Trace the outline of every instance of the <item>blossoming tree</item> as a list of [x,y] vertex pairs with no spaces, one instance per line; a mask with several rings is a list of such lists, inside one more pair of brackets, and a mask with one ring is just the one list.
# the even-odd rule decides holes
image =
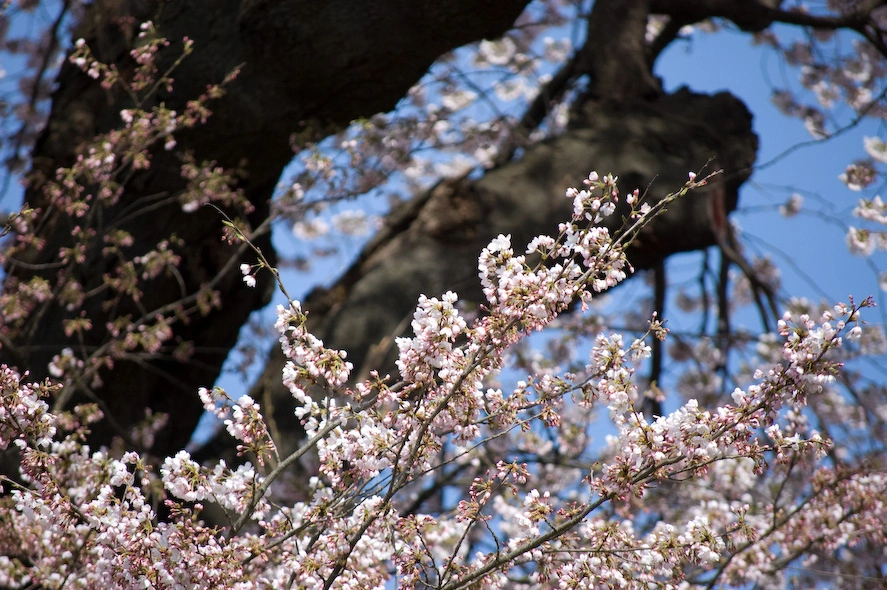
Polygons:
[[[729,216],[754,165],[757,142],[746,107],[731,94],[665,93],[652,71],[658,56],[699,22],[706,30],[735,25],[798,66],[802,90],[774,95],[785,114],[801,117],[817,138],[836,133],[838,102],[853,111],[849,118],[882,117],[885,11],[877,2],[833,2],[808,9],[779,2],[673,0],[503,2],[490,9],[469,2],[312,6],[293,0],[195,6],[184,3],[62,3],[44,38],[20,44],[37,65],[21,96],[20,126],[6,142],[11,167],[28,165],[26,205],[8,217],[0,349],[0,447],[6,450],[0,482],[0,584],[4,587],[233,587],[378,588],[875,586],[884,578],[886,390],[848,364],[881,350],[882,331],[866,323],[872,298],[818,304],[782,297],[770,265],[747,259]],[[335,284],[296,302],[278,268],[290,260],[272,246],[269,230],[288,222],[305,241],[331,223],[342,233],[371,224],[352,210],[326,216],[326,209],[374,190],[413,195],[392,208],[378,233]],[[276,315],[277,343],[249,395],[211,386],[248,315],[276,290],[284,294]],[[668,255],[710,248],[722,256],[717,275],[686,305],[718,317],[695,334],[670,334],[663,320]],[[625,331],[597,310],[599,297],[643,269],[654,279],[650,309],[628,316]],[[850,251],[867,256],[884,247],[884,202],[862,199],[853,214],[869,225],[846,230]],[[855,191],[875,183],[884,141],[868,138],[868,159],[848,164],[842,178]],[[203,411],[218,416],[224,430],[198,453],[182,450]],[[732,330],[732,313],[745,297],[760,309],[761,335]],[[65,54],[49,109],[45,112],[46,77],[58,52]],[[296,152],[297,174],[275,191],[282,168]],[[59,32],[69,20],[78,28],[69,48]],[[5,9],[14,18],[35,7],[23,3]],[[790,215],[801,206],[795,197],[782,207]],[[730,267],[742,271],[731,295]]]

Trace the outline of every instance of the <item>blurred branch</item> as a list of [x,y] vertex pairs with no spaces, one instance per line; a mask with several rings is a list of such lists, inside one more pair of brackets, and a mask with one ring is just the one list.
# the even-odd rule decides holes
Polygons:
[[716,17],[728,19],[744,30],[751,31],[762,30],[774,22],[804,26],[822,29],[840,29],[845,28],[858,30],[870,21],[872,11],[886,3],[882,0],[871,0],[860,2],[854,10],[845,14],[821,15],[779,8],[781,2],[776,0],[651,0],[651,12],[658,14],[665,14],[682,21],[695,22]]

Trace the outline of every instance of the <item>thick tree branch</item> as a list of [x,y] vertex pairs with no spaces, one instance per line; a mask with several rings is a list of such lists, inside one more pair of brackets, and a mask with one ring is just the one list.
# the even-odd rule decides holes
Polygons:
[[645,37],[647,22],[650,12],[650,0],[597,0],[588,18],[588,39],[580,52],[582,60],[580,66],[581,71],[590,75],[588,95],[595,98],[631,100],[640,97],[652,97],[661,92],[660,84],[655,78],[647,58]]
[[870,22],[873,9],[886,5],[882,0],[869,0],[859,3],[852,12],[844,14],[824,15],[798,11],[780,9],[781,0],[651,0],[651,12],[658,14],[665,14],[683,22],[697,22],[711,18],[724,18],[732,21],[743,30],[760,31],[776,22],[828,30],[845,29],[860,30]]

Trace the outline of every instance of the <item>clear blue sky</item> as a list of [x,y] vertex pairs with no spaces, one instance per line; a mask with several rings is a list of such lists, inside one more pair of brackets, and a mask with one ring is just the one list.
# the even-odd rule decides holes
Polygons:
[[[815,282],[816,289],[795,272],[774,252],[774,259],[782,269],[786,292],[819,299],[822,291],[835,299],[845,299],[850,293],[860,298],[877,294],[877,277],[864,259],[850,255],[844,244],[844,229],[810,214],[811,210],[838,214],[846,222],[851,222],[850,212],[861,195],[850,190],[837,178],[848,163],[865,156],[861,139],[865,135],[885,137],[878,123],[868,120],[852,130],[824,142],[799,148],[772,165],[757,170],[742,191],[737,221],[749,238],[748,246],[761,245],[759,239],[776,246]],[[771,89],[766,79],[779,80],[785,67],[772,52],[751,45],[749,35],[726,31],[713,34],[696,34],[691,42],[674,44],[659,61],[657,71],[669,90],[686,84],[695,90],[713,92],[727,89],[742,99],[754,114],[754,127],[760,138],[758,167],[769,162],[793,147],[813,139],[800,120],[787,118],[779,112],[770,100]],[[771,209],[796,191],[804,197],[804,213],[793,218],[786,219]],[[884,262],[884,256],[875,255],[873,261]]]

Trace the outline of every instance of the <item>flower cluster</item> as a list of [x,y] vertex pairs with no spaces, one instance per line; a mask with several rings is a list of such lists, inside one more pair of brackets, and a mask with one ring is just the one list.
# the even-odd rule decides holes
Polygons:
[[[158,97],[172,91],[172,70],[194,49],[190,39],[170,44],[149,21],[137,28],[128,17],[115,24],[135,39],[117,64],[102,64],[84,39],[75,43],[68,60],[108,93],[128,96],[119,127],[87,143],[44,185],[45,205],[13,215],[2,232],[17,232],[1,260],[9,271],[0,300],[4,348],[55,304],[60,308],[60,332],[73,344],[53,356],[47,370],[63,385],[33,383],[7,367],[0,367],[0,445],[13,468],[0,477],[0,587],[205,587],[401,588],[607,587],[822,586],[815,572],[846,571],[851,582],[883,577],[887,388],[854,375],[842,363],[886,346],[883,332],[863,326],[858,313],[872,301],[829,308],[793,299],[771,334],[717,334],[727,343],[680,333],[668,340],[673,360],[695,364],[672,382],[656,383],[657,341],[668,336],[658,316],[642,304],[621,334],[592,314],[562,316],[570,308],[585,311],[632,272],[624,250],[665,203],[644,203],[639,190],[625,194],[624,228],[617,233],[598,226],[617,212],[617,178],[591,173],[581,187],[566,190],[575,214],[554,236],[539,235],[524,248],[508,235],[497,236],[481,253],[477,268],[486,303],[473,320],[452,291],[421,295],[407,335],[396,339],[398,374],[358,382],[345,351],[330,349],[312,333],[299,303],[278,307],[276,326],[286,360],[281,380],[292,393],[306,435],[291,454],[279,457],[264,401],[203,387],[197,395],[236,441],[238,458],[201,465],[185,451],[158,460],[126,449],[149,449],[167,417],[153,414],[105,448],[90,448],[89,429],[103,416],[99,405],[82,404],[63,412],[71,399],[85,400],[119,359],[138,362],[164,354],[186,363],[194,346],[175,340],[175,327],[220,306],[219,280],[253,287],[270,265],[256,247],[259,263],[242,263],[252,230],[243,218],[254,210],[240,188],[247,175],[176,151],[179,133],[205,121],[224,84],[172,111]],[[586,49],[572,50],[579,38],[544,38],[543,33],[587,15],[582,2],[535,1],[506,36],[446,55],[390,115],[376,115],[327,138],[311,122],[293,141],[300,171],[272,206],[304,241],[331,233],[364,236],[376,218],[329,205],[383,186],[414,187],[503,163],[522,149],[565,128]],[[817,139],[836,131],[838,102],[851,106],[853,116],[885,117],[882,86],[887,73],[876,33],[886,28],[885,11],[850,0],[831,0],[819,11],[770,10],[769,16],[811,24],[810,34],[779,39],[775,28],[757,34],[797,69],[803,92],[777,91],[773,100],[786,114],[800,118]],[[191,292],[185,240],[170,233],[144,245],[105,213],[117,208],[136,218],[164,205],[191,216],[208,204],[233,212],[227,237],[245,242],[221,272]],[[867,256],[886,248],[887,207],[878,197],[861,200],[853,213],[865,226],[846,232],[851,253]],[[158,157],[181,157],[182,191],[124,203],[124,186],[137,182]],[[839,178],[856,192],[876,183],[887,154],[882,138],[865,138],[866,157],[848,164]],[[761,257],[735,285],[730,304],[744,304],[779,286],[778,269]],[[651,51],[675,37],[721,26],[710,22],[679,29],[668,15],[654,15],[647,23],[646,40]],[[181,300],[152,310],[154,287],[164,277],[183,287]],[[641,413],[642,399],[665,399],[665,389],[685,398],[660,417]],[[865,23],[866,39],[847,44],[831,31],[841,23]],[[104,323],[81,311],[90,305],[135,310]],[[68,239],[47,242],[36,229],[64,223]],[[736,373],[727,375],[731,345],[749,353]],[[77,267],[103,260],[104,270],[89,284]],[[793,195],[780,210],[787,217],[801,211],[801,196]],[[19,117],[38,130],[39,112],[31,104]],[[159,55],[181,52],[170,69],[159,67]],[[680,304],[707,313],[708,302],[686,298]],[[33,97],[45,96],[51,85],[35,80]],[[32,11],[37,2],[22,0],[14,8]],[[686,190],[704,183],[691,172]],[[521,121],[511,114],[528,106]]]
[[[133,106],[120,111],[121,125],[78,146],[74,161],[34,185],[39,189],[40,208],[25,209],[15,217],[15,239],[0,255],[8,273],[0,302],[4,313],[3,332],[9,343],[21,340],[50,309],[57,307],[66,336],[81,344],[66,349],[49,361],[48,371],[68,385],[67,396],[73,396],[77,388],[99,386],[104,372],[118,360],[169,352],[181,361],[193,353],[187,343],[175,344],[173,326],[196,313],[204,314],[219,304],[210,285],[219,278],[210,276],[197,292],[188,292],[182,269],[186,243],[173,233],[149,243],[139,243],[129,224],[108,221],[109,208],[119,207],[128,181],[151,166],[152,153],[175,148],[175,134],[207,120],[209,102],[225,94],[223,88],[237,73],[233,72],[222,84],[211,86],[178,112],[155,100],[158,93],[172,91],[172,73],[193,51],[193,43],[186,37],[174,50],[149,21],[141,25],[128,56],[132,68],[102,63],[85,40],[77,40],[68,61],[101,84],[107,93],[128,95]],[[247,213],[251,210],[243,196],[235,189],[220,190],[234,181],[211,162],[197,164],[186,156],[181,174],[190,187],[180,196],[184,205],[193,202],[216,202]],[[184,293],[174,305],[162,305],[151,293],[158,281],[172,279]],[[131,220],[166,204],[162,201],[137,199],[123,207]],[[86,310],[100,308],[130,310],[104,322],[86,316]],[[86,277],[76,269],[96,258],[107,262],[102,272]],[[176,60],[161,72],[158,62],[160,51],[179,51]],[[58,238],[48,240],[41,228],[58,226]]]
[[[883,534],[870,525],[883,517],[884,478],[817,467],[816,478],[783,503],[758,503],[753,490],[768,472],[795,480],[800,465],[817,465],[834,443],[806,425],[802,412],[811,397],[824,395],[839,372],[841,345],[862,340],[859,311],[872,302],[835,306],[815,322],[808,313],[787,313],[777,326],[783,343],[755,373],[756,382],[733,391],[731,403],[708,409],[692,398],[675,411],[649,421],[634,408],[642,394],[634,372],[652,353],[646,337],[667,338],[667,332],[655,315],[645,336],[627,342],[622,335],[597,333],[586,364],[572,373],[541,372],[507,388],[486,386],[507,363],[508,351],[572,306],[621,281],[629,269],[623,250],[634,225],[615,237],[593,224],[612,212],[619,195],[613,178],[590,174],[582,190],[569,189],[575,214],[556,237],[538,236],[517,256],[508,237],[497,236],[479,256],[479,273],[488,301],[487,311],[471,323],[459,312],[456,294],[420,298],[412,321],[413,336],[397,339],[399,382],[378,377],[348,387],[352,368],[343,351],[328,350],[307,328],[307,317],[297,302],[279,307],[276,326],[287,361],[281,378],[293,394],[307,436],[305,446],[279,458],[257,401],[245,395],[234,401],[220,388],[198,392],[206,408],[221,418],[241,451],[271,465],[263,476],[248,463],[231,468],[223,461],[202,467],[183,451],[164,460],[157,470],[136,453],[91,452],[83,441],[93,413],[86,406],[73,415],[53,415],[42,397],[53,392],[50,386],[24,385],[16,374],[5,369],[0,434],[4,447],[14,441],[22,453],[22,479],[7,499],[0,576],[4,583],[58,585],[70,578],[90,587],[103,583],[167,587],[210,583],[241,588],[283,584],[296,579],[306,588],[384,587],[394,577],[402,588],[433,579],[441,588],[500,587],[519,572],[537,585],[558,579],[563,587],[626,586],[712,578],[739,585],[767,579],[779,559],[793,559],[792,539],[800,538],[808,521],[817,523],[816,550],[833,552],[861,538],[877,543]],[[312,450],[319,467],[297,502],[276,497],[278,487],[286,488],[286,468]],[[597,462],[585,463],[590,415],[605,406],[613,432]],[[424,513],[426,490],[444,491],[437,482],[461,477],[471,474],[464,493],[451,507]],[[674,485],[701,484],[657,520],[641,516],[637,503],[660,506]],[[646,208],[631,194],[629,224],[643,224],[662,207]],[[214,527],[201,520],[205,504],[217,505],[225,520]],[[489,460],[509,440],[524,458]],[[544,442],[550,431],[559,445]],[[163,500],[162,520],[154,509]]]
[[47,448],[56,434],[53,418],[44,399],[55,387],[48,384],[23,383],[19,374],[4,365],[0,367],[0,450],[8,448],[11,443],[22,448],[28,447]]
[[239,454],[250,453],[255,456],[259,464],[264,464],[265,458],[277,452],[268,432],[266,424],[261,414],[259,405],[248,395],[241,396],[235,403],[222,388],[205,389],[200,388],[198,393],[206,411],[213,414],[222,421],[230,435],[242,444],[237,446]]
[[347,352],[327,349],[323,346],[323,342],[311,334],[305,326],[307,318],[302,312],[299,302],[291,302],[287,309],[278,305],[275,327],[281,335],[279,339],[284,354],[289,360],[284,370],[284,382],[297,398],[303,394],[298,391],[300,386],[321,383],[333,388],[340,388],[348,379],[353,365],[345,360]]

